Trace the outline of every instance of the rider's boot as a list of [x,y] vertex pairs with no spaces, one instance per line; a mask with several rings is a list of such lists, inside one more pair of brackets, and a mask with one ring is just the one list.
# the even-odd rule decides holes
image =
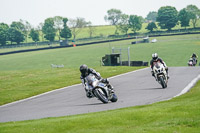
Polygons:
[[169,76],[168,69],[166,69],[167,77],[167,79],[171,78]]
[[86,94],[86,95],[88,98],[92,98],[93,97],[91,93],[92,92],[88,92],[90,91],[85,88]]
[[151,73],[152,75],[156,80],[157,82],[157,78],[156,78],[154,73],[152,69]]
[[152,75],[156,80],[157,82],[157,78],[155,76],[154,72],[152,70],[151,73]]
[[154,73],[155,72],[151,71],[152,76],[155,77]]
[[92,94],[88,91],[87,90],[86,95],[88,98],[92,98]]

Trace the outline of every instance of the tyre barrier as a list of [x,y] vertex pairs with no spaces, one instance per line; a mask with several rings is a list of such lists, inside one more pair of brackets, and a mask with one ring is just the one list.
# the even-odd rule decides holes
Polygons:
[[[148,66],[148,62],[140,61],[130,61],[130,66]],[[129,65],[128,61],[122,61],[122,66],[129,66]]]

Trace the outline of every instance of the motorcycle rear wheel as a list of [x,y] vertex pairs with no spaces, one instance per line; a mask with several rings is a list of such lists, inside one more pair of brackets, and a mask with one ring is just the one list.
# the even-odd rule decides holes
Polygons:
[[119,99],[118,98],[116,94],[112,94],[112,98],[110,100],[111,102],[115,102]]

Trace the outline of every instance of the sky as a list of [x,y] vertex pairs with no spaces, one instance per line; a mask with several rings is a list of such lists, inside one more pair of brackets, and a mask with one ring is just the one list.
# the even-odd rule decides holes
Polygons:
[[107,11],[114,8],[119,10],[123,13],[130,15],[136,15],[141,16],[145,18],[150,11],[155,11],[157,12],[160,7],[165,6],[173,6],[179,11],[187,6],[191,4],[197,6],[200,10],[200,0],[0,0],[0,23],[5,23],[9,25],[14,21],[24,20],[29,22],[32,26],[37,27],[41,22],[43,23],[46,18],[57,16],[67,17],[69,19],[74,19],[78,17],[85,18],[86,21],[90,21],[94,25],[108,25],[109,23],[104,20],[104,16],[107,15]]

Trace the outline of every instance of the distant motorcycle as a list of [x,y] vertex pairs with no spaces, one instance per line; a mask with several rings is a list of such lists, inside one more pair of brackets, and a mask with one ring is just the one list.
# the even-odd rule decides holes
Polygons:
[[195,66],[197,62],[196,58],[190,58],[188,62],[188,66]]
[[108,103],[109,101],[114,102],[116,102],[118,100],[117,95],[113,92],[112,92],[110,88],[109,89],[106,83],[103,83],[94,76],[96,75],[90,74],[85,78],[86,82],[86,89],[91,93],[92,97],[96,97],[97,98],[104,103]]
[[153,68],[153,70],[156,81],[158,81],[159,84],[161,84],[162,88],[166,88],[167,86],[168,81],[167,74],[167,73],[163,64],[159,62],[155,62]]

